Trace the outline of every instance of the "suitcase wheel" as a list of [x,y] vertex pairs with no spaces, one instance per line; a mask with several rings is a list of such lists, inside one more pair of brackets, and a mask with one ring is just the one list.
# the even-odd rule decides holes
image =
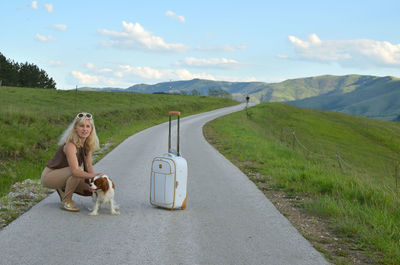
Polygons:
[[186,209],[187,203],[187,197],[185,197],[185,198],[182,205],[181,209],[184,210]]

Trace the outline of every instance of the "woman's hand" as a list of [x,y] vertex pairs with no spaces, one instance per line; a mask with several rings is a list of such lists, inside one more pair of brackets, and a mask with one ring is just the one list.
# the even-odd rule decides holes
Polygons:
[[91,176],[88,178],[92,179],[97,176],[101,176],[100,177],[104,175],[103,173],[89,173]]

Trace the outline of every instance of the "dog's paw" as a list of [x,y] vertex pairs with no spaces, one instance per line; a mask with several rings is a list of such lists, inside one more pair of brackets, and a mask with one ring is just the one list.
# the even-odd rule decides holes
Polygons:
[[120,215],[120,213],[116,211],[112,211],[111,214],[114,215]]
[[114,210],[119,210],[119,208],[120,208],[118,204],[113,200],[113,206]]
[[87,215],[93,216],[97,216],[98,214],[98,212],[91,212]]

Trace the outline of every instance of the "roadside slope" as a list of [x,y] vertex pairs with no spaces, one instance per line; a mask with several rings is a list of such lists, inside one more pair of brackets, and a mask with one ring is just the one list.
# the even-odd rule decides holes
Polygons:
[[207,137],[220,152],[234,163],[244,172],[266,193],[270,190],[281,192],[281,196],[291,199],[293,207],[299,207],[306,216],[322,218],[326,223],[330,233],[341,240],[342,245],[329,249],[329,240],[320,237],[314,238],[304,229],[306,237],[319,243],[325,241],[328,248],[324,251],[328,258],[334,259],[336,263],[345,262],[349,264],[359,264],[352,259],[367,263],[373,261],[377,264],[400,264],[400,255],[398,244],[400,237],[400,216],[398,209],[400,198],[398,191],[399,177],[394,178],[399,169],[398,156],[400,149],[400,124],[331,112],[299,108],[279,103],[263,103],[247,110],[222,117],[206,125],[204,130]]

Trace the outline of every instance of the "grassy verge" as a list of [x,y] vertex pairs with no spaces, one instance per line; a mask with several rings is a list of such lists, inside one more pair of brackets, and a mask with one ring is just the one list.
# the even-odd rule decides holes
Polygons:
[[47,161],[53,156],[57,146],[58,138],[73,119],[77,113],[83,111],[92,113],[101,144],[108,144],[100,152],[96,154],[97,160],[129,136],[139,131],[168,120],[167,114],[169,110],[178,110],[185,116],[226,106],[237,104],[235,101],[218,98],[171,95],[156,95],[129,93],[85,92],[66,91],[8,87],[0,87],[0,197],[6,194],[12,184],[28,179],[38,179]]
[[[283,191],[289,196],[298,196],[302,198],[300,205],[307,214],[319,216],[328,222],[332,232],[346,242],[350,248],[361,251],[377,264],[400,264],[400,200],[399,189],[396,183],[400,149],[400,124],[357,117],[338,113],[304,109],[277,103],[265,103],[241,112],[220,118],[206,125],[204,129],[205,135],[214,138],[214,144],[221,152],[246,173],[253,173],[251,179],[256,183],[268,183],[268,188]],[[343,249],[342,258],[332,261],[338,264],[353,264]]]

